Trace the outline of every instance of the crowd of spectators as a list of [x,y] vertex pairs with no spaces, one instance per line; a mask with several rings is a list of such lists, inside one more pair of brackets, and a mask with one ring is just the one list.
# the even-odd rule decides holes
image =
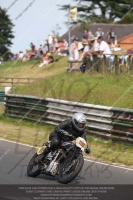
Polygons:
[[[112,52],[115,51],[120,51],[122,50],[120,46],[118,45],[117,44],[117,36],[114,30],[112,29],[105,34],[102,28],[98,28],[94,34],[94,36],[90,30],[85,30],[82,36],[82,49],[81,47],[82,52],[79,56],[78,50],[78,46],[79,46],[77,42],[78,40],[78,38],[74,38],[74,36],[71,37],[71,41],[72,43],[69,50],[69,59],[70,61],[75,60],[79,61],[83,60],[86,56],[90,58],[91,61],[93,61],[93,55],[97,55],[98,58],[103,58],[103,54],[105,56],[107,65],[109,68],[110,70],[114,65],[114,56]],[[133,51],[131,50],[125,50],[121,53],[123,53],[123,55],[118,57],[119,59],[119,63],[124,62],[126,62],[129,56],[128,53],[133,53]],[[85,71],[85,63],[83,63],[80,68],[81,70]],[[106,41],[107,39],[107,43]]]
[[27,61],[38,59],[40,59],[40,62],[39,67],[41,67],[49,64],[50,63],[54,62],[54,60],[53,55],[56,54],[62,56],[67,56],[69,53],[69,47],[68,42],[64,39],[59,39],[55,36],[48,35],[48,37],[45,41],[44,39],[44,45],[40,45],[39,48],[34,44],[31,42],[29,46],[27,48],[25,53],[21,51],[17,54],[10,54],[8,55],[8,59],[9,61],[16,60],[24,62]]
[[[26,52],[19,51],[19,53],[17,54],[9,54],[8,59],[9,61],[16,60],[21,61],[23,62],[33,60],[40,59],[40,62],[39,67],[42,67],[47,65],[50,63],[54,62],[54,57],[53,55],[65,56],[69,55],[69,60],[72,61],[76,60],[79,61],[83,60],[84,56],[89,56],[92,61],[93,59],[93,54],[99,54],[99,57],[101,57],[103,53],[108,59],[113,61],[112,51],[118,51],[122,49],[117,45],[117,36],[114,30],[112,29],[106,33],[101,29],[103,28],[98,28],[96,32],[93,34],[90,29],[88,30],[84,30],[82,37],[82,41],[78,41],[80,40],[74,35],[71,36],[70,41],[70,47],[66,39],[60,39],[56,36],[54,36],[48,35],[47,39],[44,40],[44,45],[40,45],[38,48],[32,41],[28,47],[27,46]],[[0,58],[0,64],[4,63],[3,62],[3,58]],[[81,50],[81,54],[79,54],[79,50]],[[125,60],[125,57],[120,58]],[[105,42],[105,37],[107,40],[107,42]]]

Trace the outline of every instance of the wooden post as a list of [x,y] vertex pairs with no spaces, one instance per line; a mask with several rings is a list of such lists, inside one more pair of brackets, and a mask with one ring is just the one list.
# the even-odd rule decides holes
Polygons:
[[127,73],[130,74],[131,64],[132,63],[131,60],[131,56],[130,54],[127,60]]
[[119,66],[118,57],[119,56],[115,55],[115,62],[114,60],[115,64],[115,75],[119,75]]
[[106,63],[106,56],[104,54],[102,61],[102,70],[103,74],[107,74],[108,73]]

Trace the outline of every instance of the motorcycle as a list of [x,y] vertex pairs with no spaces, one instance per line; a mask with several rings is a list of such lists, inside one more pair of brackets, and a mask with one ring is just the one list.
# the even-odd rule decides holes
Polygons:
[[50,152],[46,154],[45,158],[41,162],[39,161],[43,154],[44,149],[49,145],[50,141],[41,146],[31,159],[29,163],[27,168],[27,172],[28,176],[32,177],[36,177],[40,174],[44,174],[52,176],[54,176],[58,175],[58,179],[60,183],[66,184],[70,182],[78,175],[82,168],[84,163],[84,160],[82,152],[85,148],[86,146],[86,142],[83,138],[79,137],[77,139],[68,133],[64,136],[68,137],[72,139],[76,139],[75,141],[65,142],[62,141],[60,145],[55,150],[51,150]]

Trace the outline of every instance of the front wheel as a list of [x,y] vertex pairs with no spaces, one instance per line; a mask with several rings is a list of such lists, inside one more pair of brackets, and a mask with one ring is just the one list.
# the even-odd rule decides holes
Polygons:
[[66,184],[70,182],[78,175],[82,168],[84,163],[84,160],[83,155],[79,154],[77,156],[76,154],[72,162],[69,157],[67,160],[66,158],[66,160],[61,167],[59,171],[59,182]]
[[38,164],[39,163],[35,162],[35,160],[38,156],[38,155],[36,152],[35,154],[31,159],[28,165],[27,170],[27,174],[31,177],[35,177],[39,175],[40,173],[40,169],[38,168]]

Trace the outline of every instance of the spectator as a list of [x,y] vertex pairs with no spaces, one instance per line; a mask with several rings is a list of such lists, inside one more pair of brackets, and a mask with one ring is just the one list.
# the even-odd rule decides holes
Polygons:
[[100,35],[97,40],[97,41],[99,44],[99,48],[98,53],[101,54],[105,55],[106,57],[107,62],[112,64],[111,65],[111,67],[114,60],[114,56],[113,56],[110,48],[108,44],[104,41],[103,40],[103,39]]
[[47,44],[44,44],[43,48],[43,52],[48,52],[48,48]]
[[122,52],[123,56],[122,54],[119,59],[120,64],[122,64],[127,63],[129,56],[127,52],[127,50],[123,50]]
[[33,50],[32,49],[31,46],[28,46],[27,49],[29,51]]
[[11,61],[16,59],[16,57],[13,53],[12,56],[10,53],[8,56],[8,60],[10,60]]
[[21,62],[24,56],[23,52],[21,51],[19,51],[18,61],[19,60],[21,60]]
[[108,35],[108,39],[111,43],[115,44],[115,40],[117,40],[117,38],[116,33],[112,30],[114,29],[110,29],[110,31]]
[[56,36],[51,37],[53,38],[53,45],[52,46],[53,48],[51,52],[53,53],[57,53],[56,52],[58,49],[58,40]]
[[89,28],[87,33],[88,35],[88,39],[92,34],[92,32],[90,30]]
[[[47,53],[45,51],[42,56],[40,62],[40,66],[44,61]],[[43,65],[42,64],[42,66],[43,66]]]
[[26,54],[24,56],[22,61],[24,62],[25,61],[29,61],[31,57],[33,54],[34,53],[30,50],[26,50]]
[[[86,44],[84,49],[83,52],[83,57],[84,59],[83,58],[83,63],[80,67],[81,72],[85,73],[86,67],[88,62],[88,58],[87,57],[89,56],[91,61],[93,60],[93,59],[92,55],[97,52],[94,51],[95,47],[94,45],[96,40],[96,39],[94,35],[91,35],[88,40],[87,43],[84,41],[84,44]],[[84,57],[86,55],[88,56],[86,57]]]
[[89,50],[88,41],[84,39],[82,39],[83,51],[83,52],[80,56],[78,60],[80,60],[78,61],[82,60],[85,55]]
[[51,53],[47,52],[49,53],[43,55],[45,56],[43,57],[39,66],[40,67],[48,65],[50,63],[54,62],[54,59],[52,55],[51,57]]
[[100,28],[100,36],[104,37],[104,33],[102,28]]
[[58,43],[58,48],[56,52],[58,55],[62,55],[65,49],[64,42],[63,40],[59,40]]
[[101,28],[98,28],[95,34],[95,35],[98,39],[99,36],[102,36],[103,38],[104,34],[104,33]]
[[43,48],[41,44],[39,48],[40,55],[43,55]]
[[98,39],[93,35],[92,34],[88,40],[88,43],[89,49],[87,53],[86,54],[90,56],[91,62],[93,59],[92,55],[93,55],[94,53],[95,55],[98,50],[99,44],[98,44],[96,39]]
[[31,41],[31,45],[30,45],[33,52],[35,50],[35,46]]
[[34,60],[40,58],[41,54],[40,56],[40,52],[38,48],[37,48],[33,51],[31,51],[30,58],[30,60]]
[[88,45],[89,49],[87,54],[93,54],[97,52],[95,51],[98,51],[99,44],[97,42],[97,38],[93,35],[92,34],[88,40]]
[[82,34],[82,39],[84,39],[88,40],[88,34],[87,30],[85,30],[83,36]]
[[51,35],[48,35],[48,40],[47,38],[48,46],[48,51],[50,51],[52,47],[53,41],[53,39]]
[[18,60],[19,54],[15,54],[15,60]]
[[69,60],[71,61],[80,59],[79,58],[78,45],[79,40],[80,39],[76,38],[73,40],[73,42],[70,47],[69,50]]
[[69,54],[68,47],[69,46],[67,41],[64,39],[63,38],[64,44],[64,53],[63,51],[64,56]]

